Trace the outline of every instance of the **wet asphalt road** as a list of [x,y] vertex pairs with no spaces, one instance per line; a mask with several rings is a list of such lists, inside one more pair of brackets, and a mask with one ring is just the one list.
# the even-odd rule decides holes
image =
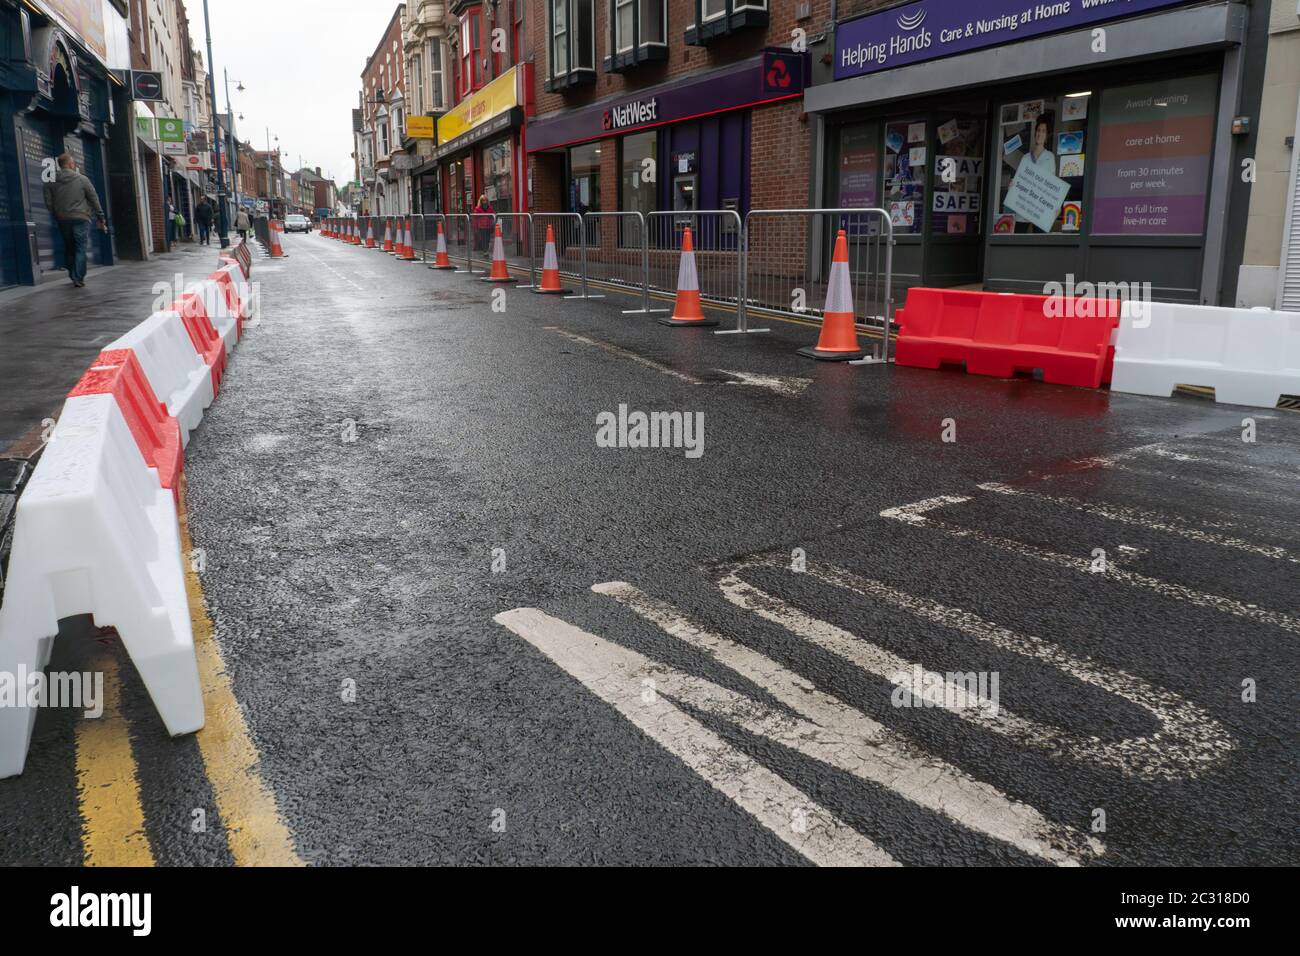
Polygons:
[[[510,288],[504,314],[491,311],[489,285],[310,235],[287,237],[288,260],[255,263],[264,303],[186,455],[190,532],[207,557],[201,581],[227,672],[298,857],[311,864],[566,863],[804,864],[817,857],[781,828],[783,786],[841,823],[838,848],[863,838],[902,865],[1039,864],[1060,859],[971,819],[962,824],[906,786],[864,778],[836,756],[863,745],[851,729],[818,760],[807,743],[743,718],[794,713],[773,682],[736,670],[592,585],[622,581],[748,650],[874,722],[933,773],[932,793],[957,776],[1036,816],[1068,861],[1100,865],[1298,863],[1296,670],[1300,660],[1299,415],[906,369],[814,363],[793,355],[816,331],[776,321],[769,335],[719,336],[619,314],[632,300],[561,301]],[[194,738],[169,741],[127,666],[121,708],[131,727],[146,833],[158,863],[230,863],[225,820],[213,809],[206,834],[190,832],[191,809],[217,804]],[[601,671],[605,642],[750,699],[726,715],[665,676],[659,706],[699,730],[667,747],[495,615],[530,607],[589,634],[564,645]],[[74,717],[43,714],[24,777],[0,783],[0,863],[80,862],[77,777],[68,752]],[[814,639],[834,630],[889,661],[921,662],[929,671],[998,673],[1002,724],[938,708],[893,707],[891,681]],[[598,448],[597,414],[630,409],[705,413],[704,451]],[[115,648],[113,638],[61,640],[53,664],[69,668]],[[644,674],[611,672],[638,696]],[[712,786],[759,766],[740,789]],[[1256,442],[1241,441],[1244,417],[1255,419]],[[795,548],[806,554],[807,573],[789,569]]]

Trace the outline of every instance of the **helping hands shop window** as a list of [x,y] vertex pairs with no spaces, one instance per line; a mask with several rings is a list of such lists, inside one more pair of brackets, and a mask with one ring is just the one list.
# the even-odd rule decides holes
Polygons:
[[667,0],[605,0],[608,5],[609,40],[607,46],[609,53],[604,59],[604,67],[607,72],[621,72],[641,63],[667,61]]
[[595,83],[595,0],[549,0],[549,19],[550,75],[546,83],[547,91],[557,91]]
[[1033,234],[1078,234],[1082,227],[1085,172],[1087,118],[1091,93],[1083,92],[1060,97],[1029,100],[1002,104],[999,108],[1000,136],[998,140],[998,206],[992,222],[992,235]]
[[767,28],[769,21],[769,0],[692,0],[694,8],[694,21],[685,33],[685,44],[703,46],[718,38],[751,28]]

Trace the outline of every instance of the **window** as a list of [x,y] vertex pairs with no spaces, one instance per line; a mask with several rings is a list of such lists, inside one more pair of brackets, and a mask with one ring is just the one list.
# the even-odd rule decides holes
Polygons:
[[547,90],[560,90],[579,85],[595,83],[595,0],[550,0],[550,77],[547,83]]
[[440,40],[434,40],[428,41],[429,64],[429,88],[428,111],[439,111],[445,108],[441,46]]
[[609,40],[604,65],[607,71],[619,72],[639,63],[667,60],[666,35],[667,0],[607,0],[609,7]]
[[483,86],[483,64],[482,53],[483,49],[482,6],[473,6],[462,11],[460,23],[458,85],[457,90],[459,100]]
[[1210,74],[1105,90],[1101,96],[1099,141],[1093,146],[1096,181],[1091,202],[1090,232],[1095,235],[1153,236],[1200,236],[1204,234],[1216,110],[1217,80]]
[[657,161],[658,131],[651,131],[626,135],[619,140],[621,169],[619,207],[621,211],[638,211],[647,215],[657,208],[657,186],[658,180]]
[[931,165],[934,171],[930,227],[932,235],[965,236],[979,236],[981,232],[983,187],[986,164],[985,141],[985,124],[983,118],[955,116],[936,126],[938,137],[935,160]]
[[927,122],[923,119],[890,122],[886,125],[884,179],[885,209],[889,212],[895,234],[913,234],[921,232],[924,225],[927,176]]
[[378,136],[378,150],[377,159],[381,159],[387,157],[389,153],[388,145],[388,124],[386,115],[380,115],[376,120]]
[[1080,233],[1085,177],[1085,143],[1090,93],[1074,96],[1039,98],[999,105],[1000,141],[998,151],[998,210],[992,226],[992,234]]
[[769,22],[768,0],[691,0],[694,14],[693,22],[686,32],[684,41],[689,45],[705,45],[714,39],[750,28],[766,28]]
[[600,141],[573,147],[568,151],[569,169],[569,186],[567,200],[567,211],[578,213],[595,212],[600,211],[600,161],[602,150]]
[[512,0],[512,8],[513,12],[511,42],[511,58],[512,64],[518,64],[524,60],[524,18],[525,0]]
[[423,61],[423,51],[417,49],[411,58],[411,87],[414,92],[414,104],[417,115],[426,112]]

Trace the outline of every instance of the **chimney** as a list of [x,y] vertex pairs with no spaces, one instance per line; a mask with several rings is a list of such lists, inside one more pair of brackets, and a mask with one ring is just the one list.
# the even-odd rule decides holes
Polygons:
[[317,178],[321,178],[321,168],[316,166],[314,171]]

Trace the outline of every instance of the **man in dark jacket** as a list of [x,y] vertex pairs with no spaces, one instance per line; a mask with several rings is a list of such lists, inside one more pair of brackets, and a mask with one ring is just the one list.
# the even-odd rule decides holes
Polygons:
[[65,264],[74,287],[83,287],[86,271],[90,221],[93,216],[101,230],[106,228],[104,212],[94,187],[90,180],[78,171],[72,155],[65,153],[58,157],[58,168],[54,181],[45,183],[43,191],[45,203],[55,219],[63,239]]
[[194,219],[199,232],[199,237],[201,244],[210,244],[210,232],[213,215],[213,208],[205,195],[194,208]]

